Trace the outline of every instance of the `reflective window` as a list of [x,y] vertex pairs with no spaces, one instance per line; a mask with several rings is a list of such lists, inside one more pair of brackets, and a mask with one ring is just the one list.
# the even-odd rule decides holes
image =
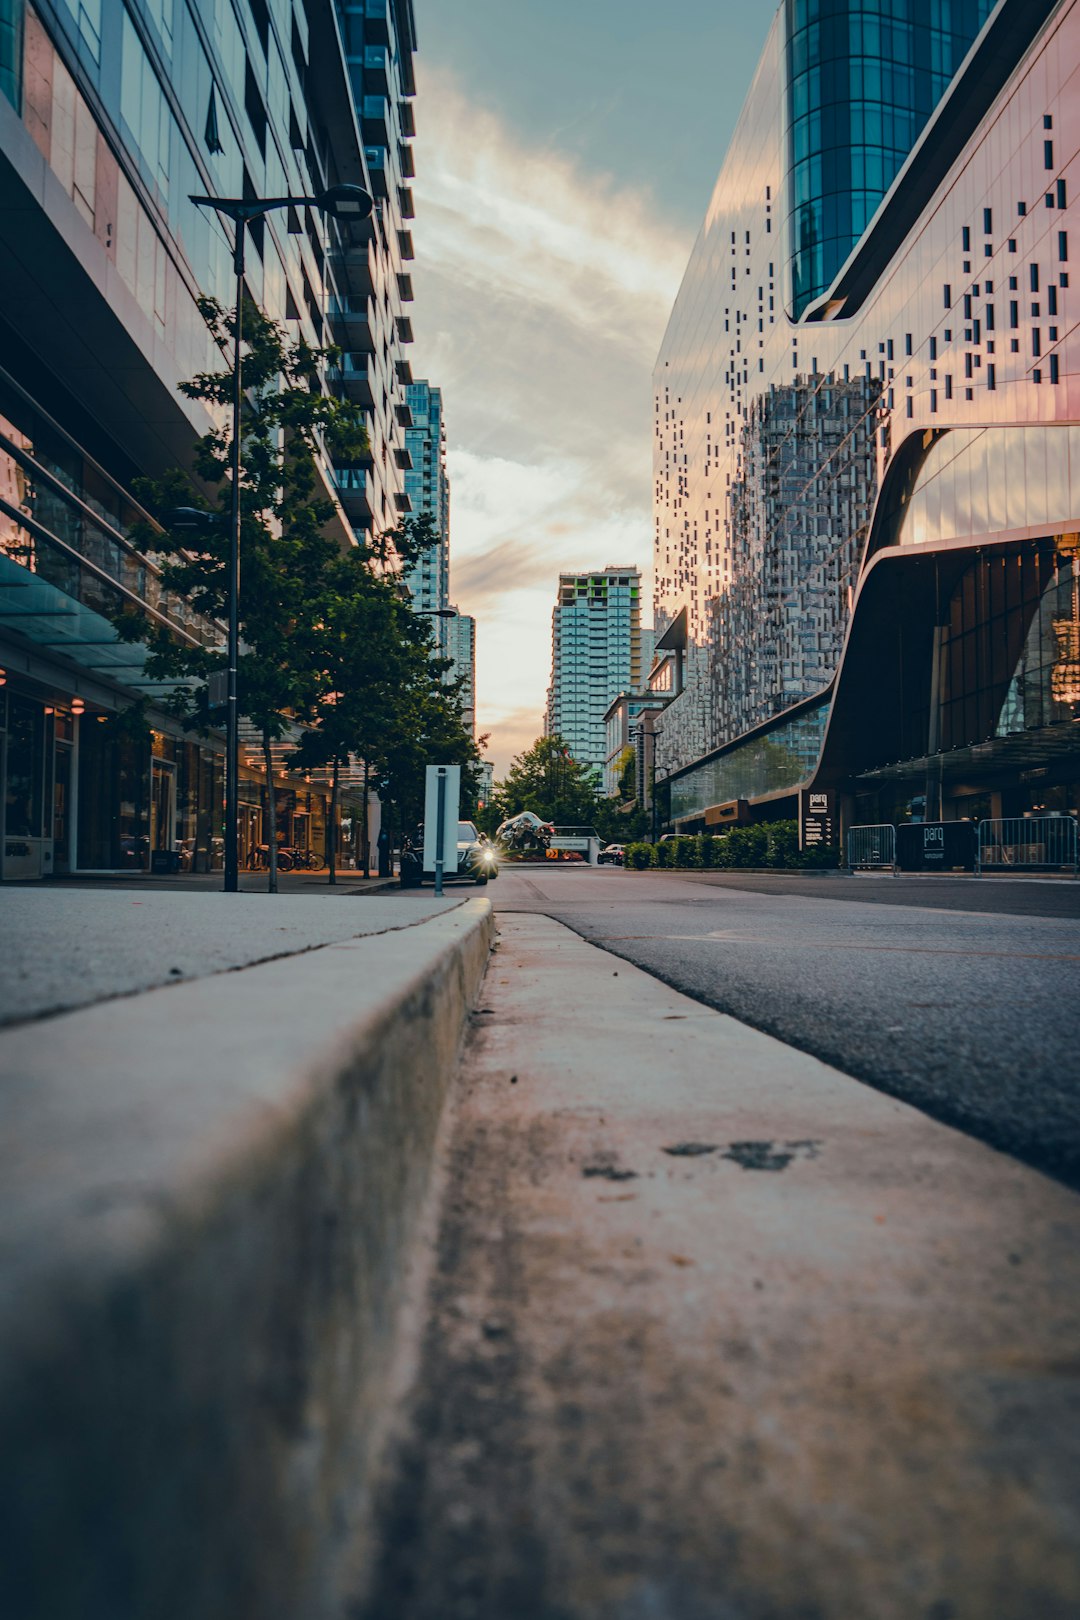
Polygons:
[[829,0],[787,0],[788,100],[793,313],[797,316],[827,289],[865,229],[994,6],[992,0],[894,0],[886,16],[873,0],[852,0],[842,8]]
[[912,545],[1016,529],[1043,528],[1052,532],[1071,529],[1080,513],[1080,427],[1047,426],[952,430],[941,436],[928,453],[919,472],[899,530],[899,544]]
[[164,197],[168,194],[170,140],[172,119],[162,88],[152,65],[144,50],[129,14],[125,10],[123,22],[121,77],[121,112],[153,181]]
[[671,816],[675,820],[702,815],[707,808],[741,798],[750,798],[775,791],[795,788],[813,772],[819,756],[829,710],[826,702],[788,721],[765,734],[735,745],[720,757],[706,761],[671,781]]
[[0,0],[0,90],[17,109],[21,110],[23,39],[23,0]]

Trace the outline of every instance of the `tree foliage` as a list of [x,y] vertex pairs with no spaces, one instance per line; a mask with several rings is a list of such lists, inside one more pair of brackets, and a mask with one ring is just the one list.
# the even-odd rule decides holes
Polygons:
[[[396,571],[417,561],[439,539],[430,515],[407,519],[343,553],[334,534],[335,507],[320,472],[328,454],[338,466],[358,463],[369,449],[361,408],[322,392],[321,370],[334,351],[288,343],[282,330],[247,301],[243,309],[245,406],[242,432],[239,710],[260,733],[266,772],[271,888],[276,888],[275,800],[272,785],[272,747],[296,722],[308,728],[290,761],[301,768],[331,767],[335,808],[340,771],[354,755],[366,761],[365,794],[369,782],[411,808],[425,763],[478,759],[476,747],[461,721],[460,683],[445,683],[447,663],[432,658],[430,625],[412,612]],[[212,520],[194,541],[188,529],[140,535],[146,549],[163,553],[163,584],[203,614],[222,623],[228,615],[231,488],[231,427],[224,424],[196,443],[192,469],[210,497],[204,508]],[[129,612],[118,622],[122,634],[147,643],[151,677],[177,683],[168,705],[187,727],[205,732],[217,719],[209,704],[207,677],[227,666],[226,651],[188,645],[144,615]],[[228,368],[197,375],[181,389],[227,424],[235,374]],[[178,469],[159,481],[142,481],[138,494],[158,514],[194,503],[190,477]],[[231,358],[235,315],[210,299],[200,305],[215,342]]]

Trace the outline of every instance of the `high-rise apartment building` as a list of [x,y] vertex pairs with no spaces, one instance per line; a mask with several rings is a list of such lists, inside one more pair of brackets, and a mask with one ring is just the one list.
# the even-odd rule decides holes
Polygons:
[[347,395],[365,409],[372,448],[362,464],[339,472],[339,489],[348,515],[360,533],[391,529],[412,508],[403,477],[410,462],[404,434],[411,420],[406,391],[412,379],[407,349],[414,338],[408,308],[414,298],[411,278],[414,162],[411,143],[415,134],[413,57],[417,43],[412,0],[333,0],[358,124],[364,145],[364,161],[376,207],[370,222],[345,255],[344,269],[348,285],[330,302],[334,337],[342,352],[341,379]]
[[[411,422],[405,433],[408,467],[405,473],[405,488],[413,517],[425,514],[430,517],[439,541],[403,576],[418,609],[435,615],[449,608],[449,512],[450,492],[446,466],[446,437],[441,390],[420,379],[407,386],[406,396]],[[440,657],[450,656],[450,629],[454,621],[434,617],[432,623]]]
[[[318,347],[339,336],[348,352],[341,381],[354,395],[361,370],[367,380],[372,444],[368,468],[320,468],[343,548],[364,523],[391,524],[405,503],[403,477],[406,364],[402,359],[407,233],[412,31],[407,0],[335,10],[329,0],[0,0],[0,775],[0,861],[6,878],[82,870],[143,870],[155,861],[207,868],[221,863],[222,739],[185,736],[163,703],[169,690],[146,679],[144,646],[120,641],[112,621],[125,607],[139,607],[181,640],[220,648],[226,631],[161,590],[157,555],[144,539],[149,518],[132,492],[136,478],[190,465],[195,439],[214,424],[207,409],[178,392],[181,381],[222,365],[197,303],[206,294],[231,307],[234,295],[229,231],[190,196],[315,196],[332,184],[353,183],[377,192],[378,155],[395,178],[374,221],[357,228],[303,207],[273,212],[250,230],[246,276],[248,294],[293,337]],[[300,776],[278,791],[279,824],[295,843],[322,827],[325,799]],[[258,843],[264,782],[256,761],[244,760],[240,783],[244,846]],[[149,736],[117,721],[136,700],[145,701]],[[351,35],[347,62],[338,21]]]
[[547,701],[546,732],[562,736],[575,760],[594,769],[600,782],[607,754],[605,719],[609,706],[619,694],[637,688],[642,678],[641,575],[636,568],[610,567],[599,573],[559,574],[558,596],[552,618],[552,675]]
[[475,736],[476,688],[476,618],[453,609],[454,617],[444,621],[447,632],[446,656],[451,659],[451,667],[447,679],[464,679],[462,690],[463,720]]
[[776,17],[676,301],[654,374],[656,602],[661,651],[679,661],[685,680],[658,721],[657,772],[669,780],[673,821],[692,829],[740,798],[768,814],[791,810],[801,787],[837,791],[846,820],[895,821],[914,804],[934,815],[975,818],[1080,808],[1079,489],[1072,453],[1080,386],[1071,262],[1078,238],[1075,118],[1080,99],[1080,9],[1075,0],[898,0],[885,9],[873,0],[785,0]]

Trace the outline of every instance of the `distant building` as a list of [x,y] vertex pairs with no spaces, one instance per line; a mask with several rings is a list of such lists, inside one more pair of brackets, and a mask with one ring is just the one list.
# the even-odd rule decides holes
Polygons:
[[601,780],[606,760],[605,716],[612,701],[621,693],[635,689],[642,679],[641,574],[636,568],[610,567],[599,573],[561,573],[552,624],[552,672],[545,725],[549,735],[561,735],[575,760],[594,769]]
[[[412,425],[405,430],[406,453],[405,490],[413,516],[429,515],[440,540],[403,576],[418,609],[433,615],[449,607],[449,514],[450,492],[446,466],[446,437],[441,390],[422,379],[408,385],[405,392]],[[450,657],[450,628],[454,621],[433,617],[432,624],[439,656]]]
[[446,656],[452,660],[452,667],[447,678],[452,680],[464,677],[465,684],[462,689],[463,707],[463,716],[466,726],[475,734],[476,679],[475,675],[476,629],[476,619],[453,608],[454,618],[442,621],[447,631]]
[[646,690],[630,693],[622,693],[614,699],[605,714],[605,755],[603,791],[607,797],[621,797],[622,760],[627,748],[632,749],[635,755],[634,796],[643,809],[651,804],[651,768],[655,717],[662,712],[669,700],[667,694]]

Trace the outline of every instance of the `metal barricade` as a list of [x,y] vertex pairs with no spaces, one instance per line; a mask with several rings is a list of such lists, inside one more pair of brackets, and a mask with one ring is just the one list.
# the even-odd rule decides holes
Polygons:
[[981,875],[985,871],[1025,870],[1029,871],[1070,869],[1076,877],[1080,863],[1077,823],[1073,816],[1060,816],[989,819],[979,822],[976,872]]
[[864,869],[896,871],[896,830],[892,824],[871,824],[851,827],[847,831],[846,851],[848,870]]

